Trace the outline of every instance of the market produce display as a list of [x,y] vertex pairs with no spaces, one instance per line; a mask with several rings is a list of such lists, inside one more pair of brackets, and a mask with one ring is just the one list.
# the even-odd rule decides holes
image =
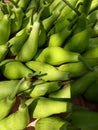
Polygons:
[[[35,126],[30,129],[35,130],[98,130],[98,111],[91,110],[90,108],[84,106],[76,105],[72,102],[75,98],[82,96],[84,100],[93,103],[98,104],[98,0],[7,0],[0,0],[0,130],[29,130],[28,125],[32,119],[36,120]],[[17,97],[19,100],[17,110],[13,112],[14,107],[17,102]]]

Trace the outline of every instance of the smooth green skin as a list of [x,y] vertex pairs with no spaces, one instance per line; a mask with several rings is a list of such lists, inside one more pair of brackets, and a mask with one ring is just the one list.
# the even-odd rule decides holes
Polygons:
[[13,35],[20,30],[21,26],[22,26],[22,22],[24,15],[24,13],[22,9],[20,8],[13,7],[12,11],[12,15],[14,15],[14,18],[11,18],[11,34]]
[[43,50],[36,59],[36,61],[38,61],[48,63],[52,65],[58,65],[69,62],[75,62],[79,61],[79,56],[80,54],[76,52],[68,51],[64,50],[64,48],[56,46],[54,47],[47,47],[43,49]]
[[91,84],[91,85],[86,91],[83,95],[86,100],[91,102],[94,103],[98,103],[98,81],[95,82]]
[[24,0],[26,1],[22,0],[19,0],[19,1],[17,5],[25,11],[28,5],[31,0]]
[[15,87],[14,92],[9,95],[1,100],[0,101],[0,109],[1,107],[0,114],[0,120],[1,120],[7,116],[10,112],[16,101],[16,95],[21,85],[24,81],[24,79],[21,79],[17,84]]
[[[50,116],[54,114],[58,114],[66,112],[70,112],[72,109],[72,104],[68,102],[63,101],[55,100],[49,98],[41,97],[37,97],[39,98],[35,98],[31,99],[33,98],[27,100],[26,103],[28,106],[29,112],[31,117],[36,118],[42,118]],[[30,103],[29,105],[27,104]]]
[[12,100],[11,101],[8,97],[6,98],[5,98],[1,100],[0,101],[0,108],[1,106],[0,115],[0,120],[1,120],[7,116],[10,112],[12,108],[15,104],[16,100],[16,98],[15,98]]
[[38,48],[40,48],[44,46],[46,42],[47,38],[46,32],[41,22],[40,31],[39,38],[38,42],[39,40],[38,44]]
[[32,70],[36,72],[42,72],[40,73],[44,75],[41,76],[37,78],[40,79],[47,81],[49,81],[62,80],[60,81],[64,80],[68,80],[69,78],[69,76],[67,72],[63,72],[59,70],[58,70],[53,66],[52,65],[37,61],[30,61],[25,64],[25,65],[31,69]]
[[91,29],[87,28],[82,31],[73,35],[69,40],[67,43],[65,43],[64,49],[67,50],[76,52],[81,53],[85,51],[88,45],[88,43],[90,35],[90,30]]
[[92,0],[92,3],[90,8],[90,12],[92,12],[97,9],[98,9],[98,1],[96,0]]
[[93,71],[91,71],[87,72],[87,73],[76,80],[70,82],[71,86],[71,95],[72,99],[78,97],[78,96],[83,94],[87,89],[87,87],[88,89],[90,85],[94,82],[95,82],[98,77],[97,78],[98,73],[98,69],[96,66]]
[[77,17],[77,20],[75,24],[74,23],[74,28],[72,36],[73,35],[74,35],[81,32],[82,31],[83,31],[87,28],[88,22],[87,24],[88,20],[87,22],[87,17],[85,13],[81,13],[81,15],[75,17]]
[[17,130],[21,130],[25,129],[28,124],[30,120],[29,114],[28,111],[28,107],[26,106],[23,107],[20,105],[18,110],[14,113],[11,114],[5,118],[0,121],[0,129],[3,130],[14,130],[12,129]]
[[58,11],[54,11],[48,18],[42,20],[42,23],[46,32],[48,32],[50,30],[53,25],[53,24],[56,20],[60,14],[60,13],[59,9]]
[[60,83],[55,81],[50,81],[52,82],[45,82],[37,85],[33,87],[33,88],[30,93],[30,95],[32,98],[36,97],[43,96],[50,93],[55,91],[59,89],[60,89],[61,85]]
[[98,112],[96,112],[88,110],[78,110],[73,112],[69,115],[68,120],[69,122],[78,128],[80,128],[82,130],[97,130],[98,128]]
[[24,43],[27,39],[29,36],[29,29],[27,28],[23,28],[23,29],[16,33],[17,34],[10,39],[9,39],[8,43],[9,42],[11,46],[10,48],[10,52],[13,53],[11,54],[15,56],[16,55],[17,55],[24,44]]
[[71,97],[71,89],[70,84],[67,84],[65,83],[64,87],[54,92],[52,92],[49,94],[49,98],[56,99],[64,100],[72,98]]
[[94,47],[94,48],[87,50],[84,54],[83,52],[83,57],[86,58],[97,58],[98,56],[98,47]]
[[51,130],[49,129],[54,130],[62,130],[64,129],[60,129],[64,126],[65,126],[65,129],[63,130],[69,130],[67,128],[70,123],[67,121],[62,120],[60,117],[50,116],[52,117],[48,117],[40,119],[36,122],[35,126],[35,130]]
[[33,24],[32,29],[27,40],[26,41],[20,51],[16,57],[16,59],[21,61],[24,62],[30,61],[34,56],[36,54],[38,47],[39,38],[40,28],[40,22],[36,20],[35,21]]
[[66,28],[64,28],[60,31],[57,33],[52,34],[49,38],[48,45],[50,47],[57,46],[61,46],[62,48],[62,44],[63,45],[65,40],[71,35],[71,30],[69,30],[69,29],[65,27]]
[[[87,67],[83,64],[84,63],[80,61],[80,62],[73,63],[69,63],[65,64],[59,66],[58,69],[64,72],[69,72],[69,77],[73,78],[82,76],[84,74],[87,72],[88,72],[88,71]],[[89,65],[91,67],[95,67],[93,66],[98,65],[98,58],[89,58],[91,59],[86,59],[86,61]]]
[[98,37],[94,37],[96,38],[90,38],[89,40],[87,49],[90,49],[98,47]]
[[9,19],[7,14],[6,13],[0,21],[0,45],[3,44],[5,44],[8,40],[10,36],[11,29],[10,24],[11,24],[11,20]]
[[11,61],[13,62],[9,62],[1,66],[1,71],[4,77],[6,77],[8,79],[18,79],[28,76],[28,74],[32,74],[34,73],[21,62],[19,61]]
[[4,45],[0,45],[0,62],[4,60],[8,53],[9,49],[8,44],[2,44]]
[[8,80],[4,81],[0,81],[0,100],[6,97],[12,93],[14,89],[18,82],[18,80]]
[[[16,86],[19,81],[20,80],[3,80],[5,81],[0,81],[0,100],[10,95],[11,95],[11,94],[15,89]],[[20,86],[19,90],[18,90],[17,94],[21,94],[19,93],[24,92],[27,90],[31,87],[31,82],[29,80],[25,80]]]

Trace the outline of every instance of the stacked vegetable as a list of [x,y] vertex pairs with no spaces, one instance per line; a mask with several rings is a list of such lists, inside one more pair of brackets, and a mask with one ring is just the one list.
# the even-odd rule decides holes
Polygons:
[[[86,100],[94,103],[98,103],[98,46],[98,0],[11,0],[6,3],[5,1],[1,0],[0,3],[0,109],[0,130],[21,130],[26,129],[26,127],[29,123],[31,118],[38,119],[35,125],[35,130],[92,130],[98,130],[98,113],[87,108],[76,106],[72,103],[72,100],[79,97],[79,96],[83,96]],[[10,113],[16,102],[17,97],[20,97],[21,101],[19,104],[19,107],[17,111],[13,113]]]

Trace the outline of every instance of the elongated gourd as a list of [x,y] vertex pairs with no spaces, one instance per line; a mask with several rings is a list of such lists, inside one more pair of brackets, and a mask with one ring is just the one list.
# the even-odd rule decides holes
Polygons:
[[15,61],[10,61],[5,64],[1,66],[1,71],[4,77],[6,77],[8,79],[18,79],[28,76],[28,74],[33,74],[32,70],[31,70],[25,66],[22,62],[18,61],[17,61],[13,60]]
[[26,102],[27,106],[28,104],[29,110],[31,117],[36,118],[43,118],[51,115],[56,114],[67,112],[73,111],[72,110],[72,104],[68,102],[63,101],[55,100],[48,98],[43,97],[39,97],[37,98],[32,98],[27,100]]
[[30,61],[24,64],[27,66],[27,67],[36,72],[39,72],[44,75],[39,76],[38,79],[41,79],[47,81],[63,80],[68,80],[69,78],[69,74],[67,72],[63,72],[57,69],[53,66],[52,65],[37,61],[32,61],[34,60]]

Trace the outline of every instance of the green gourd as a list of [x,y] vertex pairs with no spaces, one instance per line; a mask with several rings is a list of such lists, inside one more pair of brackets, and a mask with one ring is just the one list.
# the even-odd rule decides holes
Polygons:
[[0,129],[3,130],[14,130],[12,129],[17,130],[21,130],[25,129],[28,124],[30,120],[28,109],[28,107],[23,103],[22,102],[19,106],[18,110],[15,112],[6,117],[0,121]]
[[31,89],[30,94],[29,94],[32,98],[46,95],[57,90],[59,90],[64,83],[65,82],[60,82],[54,81],[46,82],[44,81],[43,83],[36,85]]
[[[63,64],[57,67],[58,69],[64,72],[69,72],[69,77],[73,78],[82,76],[83,75],[87,73],[88,71],[87,67],[80,61],[79,62],[73,63],[71,63]],[[86,61],[89,65],[90,67],[94,67],[94,66],[98,65],[98,58],[87,58]]]
[[56,11],[53,11],[51,15],[45,19],[42,20],[42,23],[46,32],[48,32],[51,28],[53,25],[53,24],[56,20],[60,14],[60,11],[58,10],[54,10]]
[[16,86],[13,92],[14,93],[12,93],[8,96],[0,100],[0,109],[1,107],[0,114],[0,120],[1,120],[7,116],[10,112],[16,101],[16,95],[18,91],[20,86],[25,79],[24,78],[20,80]]
[[29,74],[33,74],[34,73],[21,62],[20,61],[12,60],[14,61],[10,61],[6,63],[1,66],[1,71],[4,77],[8,79],[18,79],[28,76]]
[[[50,116],[52,117],[47,117],[39,119],[36,123],[35,126],[35,130],[51,130],[49,129],[54,130],[63,130],[62,127],[66,127],[65,128],[64,130],[68,130],[68,127],[70,127],[70,123],[69,122],[64,120],[59,117],[55,116]],[[71,130],[71,128],[69,129]]]
[[79,54],[81,53],[69,51],[64,49],[64,48],[56,46],[54,47],[47,47],[42,50],[42,51],[35,60],[38,61],[47,63],[53,65],[60,65],[65,63],[74,62],[82,61],[86,66],[86,67],[90,69],[89,66],[84,58],[81,58],[83,57]]
[[29,36],[30,30],[31,32],[30,28],[26,27],[24,28],[18,32],[17,31],[16,35],[9,39],[9,41],[8,41],[11,47],[10,46],[10,51],[12,55],[16,56],[17,55],[24,44],[24,43],[27,39]]
[[41,79],[45,81],[49,81],[62,80],[60,81],[64,80],[68,80],[69,78],[69,73],[65,72],[63,72],[57,69],[53,66],[49,64],[37,61],[32,61],[34,60],[30,61],[24,64],[27,66],[27,67],[36,72],[39,72],[44,75],[38,77],[38,79]]
[[47,39],[47,35],[45,30],[41,22],[40,31],[38,43],[38,48],[42,48],[45,44]]
[[95,66],[93,71],[88,72],[84,75],[77,79],[70,82],[71,84],[71,95],[72,99],[78,97],[78,96],[84,94],[82,93],[86,93],[85,92],[90,86],[93,82],[95,82],[98,77],[97,78],[98,72],[98,67]]
[[9,47],[9,43],[5,43],[5,44],[0,45],[0,61],[4,60],[7,55],[9,51],[10,45]]
[[[0,100],[12,94],[14,91],[16,87],[16,86],[20,80],[3,80],[5,81],[0,81]],[[31,81],[27,80],[25,80],[20,86],[18,90],[17,95],[21,93],[26,91],[26,90],[30,89],[31,85]]]
[[21,8],[16,6],[17,5],[14,5],[11,11],[12,11],[11,22],[11,35],[13,35],[21,29],[23,17],[24,17],[24,13],[22,9]]
[[71,30],[66,27],[64,28],[60,31],[51,35],[49,38],[48,45],[48,46],[52,47],[50,46],[62,46],[63,45],[65,40],[71,35]]
[[4,15],[3,15],[2,19],[0,21],[0,45],[3,44],[5,44],[8,40],[10,36],[11,28],[11,21],[8,15],[6,14]]
[[51,92],[48,97],[54,99],[63,100],[67,100],[71,98],[71,87],[69,83],[65,83],[65,85],[60,89],[54,92]]
[[98,120],[98,113],[94,111],[90,110],[77,110],[73,112],[72,112],[66,120],[70,122],[72,124],[74,124],[72,125],[82,130],[97,130],[98,126],[98,122],[97,124]]
[[28,38],[22,47],[20,51],[16,57],[16,59],[21,61],[24,62],[30,61],[34,56],[36,54],[38,47],[39,38],[40,30],[40,24],[41,26],[40,22],[40,18],[41,14],[45,7],[43,7],[38,14],[37,11],[33,16],[34,21],[32,26],[31,27],[32,29],[30,33]]
[[83,57],[86,58],[97,58],[98,56],[98,47],[93,47],[95,48],[92,48],[88,50],[84,53],[83,52]]
[[17,4],[21,9],[22,7],[23,11],[25,11],[28,5],[31,0],[24,0],[26,1],[22,0],[19,0],[18,4]]
[[37,98],[31,98],[26,101],[26,103],[28,107],[29,111],[31,117],[36,118],[42,118],[50,116],[54,114],[59,114],[61,113],[68,112],[72,111],[72,104],[69,102],[62,101],[50,99],[51,98],[39,97]]
[[90,28],[89,27],[85,29],[84,30],[77,33],[72,36],[67,43],[65,43],[64,49],[67,50],[74,51],[75,52],[84,53],[82,52],[86,51],[87,48],[90,35]]
[[96,0],[92,0],[91,6],[90,7],[89,12],[93,12],[93,11],[98,9],[98,1]]

